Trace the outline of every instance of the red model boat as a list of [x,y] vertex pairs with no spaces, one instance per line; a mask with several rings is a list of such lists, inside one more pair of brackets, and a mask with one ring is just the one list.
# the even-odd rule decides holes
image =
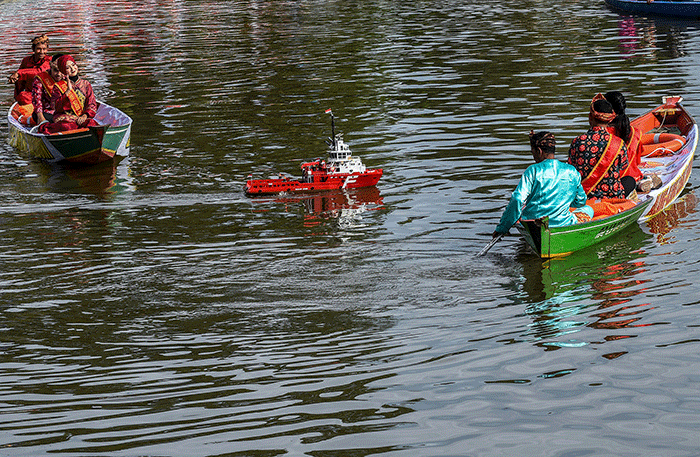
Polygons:
[[249,179],[246,183],[245,192],[249,195],[254,195],[299,192],[308,192],[339,189],[348,189],[375,186],[383,174],[383,169],[367,169],[359,157],[352,156],[349,146],[342,141],[342,134],[335,134],[334,127],[334,118],[331,112],[332,130],[332,136],[326,140],[329,146],[329,160],[319,159],[301,164],[302,176],[300,180],[280,175],[280,177],[267,179]]

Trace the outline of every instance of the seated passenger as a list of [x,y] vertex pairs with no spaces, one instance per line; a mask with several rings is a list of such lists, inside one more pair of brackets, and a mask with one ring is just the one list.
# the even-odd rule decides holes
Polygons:
[[[555,150],[555,139],[553,133],[546,132],[530,133],[531,150],[535,163],[526,169],[507,206],[493,235],[493,238],[506,233],[519,219],[532,220],[549,216],[549,227],[559,227],[574,224],[580,221],[590,220],[593,216],[593,209],[586,205],[586,195],[581,184],[581,176],[575,168],[554,158]],[[571,212],[571,207],[578,208]]]
[[[57,60],[64,54],[57,54],[52,57],[49,71],[38,74],[35,78],[32,87],[32,94],[33,116],[34,121],[36,125],[46,122],[53,122],[54,107],[51,102],[53,90],[57,82],[63,79],[57,65]],[[62,87],[66,87],[64,84]]]
[[623,176],[632,176],[637,182],[642,179],[642,174],[639,168],[641,161],[641,131],[631,126],[629,119],[625,112],[626,108],[626,101],[624,96],[621,92],[615,91],[611,91],[604,94],[605,99],[610,103],[616,116],[610,123],[608,127],[609,132],[621,138],[625,143],[627,150],[628,164],[628,168],[623,171]]
[[612,91],[604,94],[605,99],[611,104],[616,115],[615,119],[609,124],[608,129],[609,132],[619,137],[624,141],[627,148],[629,167],[623,171],[622,176],[630,176],[635,179],[637,189],[641,192],[647,192],[653,188],[661,187],[661,179],[654,173],[644,176],[640,169],[643,146],[641,140],[642,136],[642,132],[630,124],[629,117],[625,114],[626,106],[626,101],[624,95],[620,92],[616,91]]
[[50,66],[50,58],[47,54],[49,45],[49,38],[44,34],[31,40],[33,53],[22,60],[19,69],[7,78],[10,83],[15,85],[14,98],[20,105],[27,105],[32,103],[32,84],[35,76],[42,72],[48,71]]
[[628,168],[627,148],[621,138],[608,132],[607,127],[616,117],[612,105],[606,100],[602,94],[597,94],[592,100],[589,113],[589,122],[590,128],[586,133],[575,138],[571,143],[568,158],[568,163],[574,166],[580,173],[584,190],[590,198],[625,198],[634,191],[636,184],[634,178],[622,175]]
[[55,109],[53,122],[43,124],[39,129],[39,133],[50,134],[92,126],[98,126],[97,122],[93,119],[97,111],[97,102],[91,84],[86,80],[79,77],[79,69],[73,57],[69,55],[64,55],[57,60],[58,68],[62,75],[63,80],[55,84],[52,95],[52,103]]

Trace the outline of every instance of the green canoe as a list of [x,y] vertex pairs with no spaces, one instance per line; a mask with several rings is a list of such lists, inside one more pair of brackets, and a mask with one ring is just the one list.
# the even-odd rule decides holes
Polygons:
[[584,223],[560,227],[549,227],[549,220],[547,216],[540,221],[520,221],[515,225],[532,249],[542,258],[548,258],[562,256],[598,243],[616,234],[630,225],[635,223],[654,200],[651,196],[643,195],[636,206],[614,215]]

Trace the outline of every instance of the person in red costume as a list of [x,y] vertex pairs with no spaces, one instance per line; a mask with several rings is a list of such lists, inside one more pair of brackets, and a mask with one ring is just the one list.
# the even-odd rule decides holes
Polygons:
[[38,74],[49,70],[51,58],[47,55],[49,47],[49,38],[44,34],[34,38],[32,41],[32,49],[33,53],[23,59],[18,70],[12,73],[8,78],[8,82],[15,85],[14,98],[21,105],[32,104],[32,95],[31,93],[33,80]]
[[93,119],[97,111],[97,102],[91,84],[79,76],[79,68],[72,55],[64,55],[57,60],[58,69],[63,76],[62,80],[56,83],[52,93],[52,103],[55,108],[53,122],[42,124],[39,129],[39,133],[50,134],[92,126],[98,126],[97,122]]
[[589,198],[626,198],[635,188],[635,179],[628,176],[623,176],[623,172],[629,168],[628,155],[626,146],[621,138],[608,132],[607,127],[616,117],[612,106],[602,94],[597,94],[590,103],[589,120],[590,129],[584,134],[573,139],[569,150],[568,163],[574,166],[582,176],[582,185]]
[[52,104],[52,98],[53,90],[57,82],[61,80],[62,76],[59,70],[56,61],[64,54],[57,54],[52,57],[51,62],[50,71],[39,73],[35,78],[32,87],[33,122],[37,125],[53,121],[54,106]]

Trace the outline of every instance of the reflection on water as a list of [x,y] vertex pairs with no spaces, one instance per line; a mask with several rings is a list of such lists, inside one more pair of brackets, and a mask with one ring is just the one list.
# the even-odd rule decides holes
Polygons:
[[130,159],[127,157],[90,166],[76,165],[68,163],[51,163],[35,162],[33,167],[37,172],[42,183],[50,190],[54,192],[80,194],[91,194],[106,199],[117,194],[136,191],[136,187],[130,174]]
[[637,35],[637,30],[635,24],[635,18],[631,16],[622,16],[618,22],[618,26],[620,30],[620,49],[622,53],[626,55],[633,54],[635,50],[641,46],[640,39]]
[[548,349],[586,345],[616,337],[610,335],[591,335],[595,340],[587,341],[576,334],[586,327],[607,330],[633,327],[638,318],[629,317],[644,311],[648,304],[628,305],[634,296],[644,293],[646,245],[650,239],[639,226],[634,225],[622,232],[621,238],[604,242],[560,258],[545,260],[523,257],[525,282],[523,288],[532,301],[527,307],[527,313],[533,319],[532,332],[539,345]]
[[[638,53],[648,53],[655,57],[667,57],[676,58],[686,56],[688,52],[684,36],[688,31],[689,27],[697,26],[697,22],[678,18],[645,17],[622,15],[618,22],[620,41],[620,50],[622,54],[631,57]],[[657,55],[663,52],[663,56]]]
[[683,224],[687,225],[696,222],[697,218],[689,216],[697,212],[698,199],[694,191],[692,191],[683,195],[675,202],[663,211],[663,212],[646,223],[651,233],[656,234],[656,242],[660,244],[667,244],[676,242],[675,237],[671,235],[673,230]]
[[350,228],[362,223],[362,212],[383,209],[383,204],[379,189],[375,186],[357,189],[341,189],[313,194],[306,194],[290,195],[282,194],[276,197],[252,197],[251,201],[255,211],[277,211],[280,206],[275,206],[270,209],[270,202],[283,204],[284,211],[295,212],[297,207],[303,207],[304,213],[304,227],[313,227],[321,225],[325,221],[336,221],[338,228]]
[[[647,293],[649,265],[645,262],[650,238],[641,227],[635,225],[624,232],[621,238],[600,244],[564,257],[542,260],[533,256],[522,247],[520,260],[524,267],[524,279],[523,289],[532,301],[527,307],[527,313],[533,319],[531,331],[538,345],[548,349],[580,346],[637,337],[635,328],[652,326],[655,322],[642,322],[642,315],[655,307],[652,303],[636,301],[635,297]],[[682,224],[690,224],[696,220],[687,217],[696,212],[697,197],[691,192],[684,195],[662,213],[644,225],[656,236],[655,241],[660,244],[673,243],[673,238],[667,235]],[[623,351],[603,354],[608,359],[616,358],[627,353]],[[604,330],[604,335],[594,334],[580,335],[587,329]]]

